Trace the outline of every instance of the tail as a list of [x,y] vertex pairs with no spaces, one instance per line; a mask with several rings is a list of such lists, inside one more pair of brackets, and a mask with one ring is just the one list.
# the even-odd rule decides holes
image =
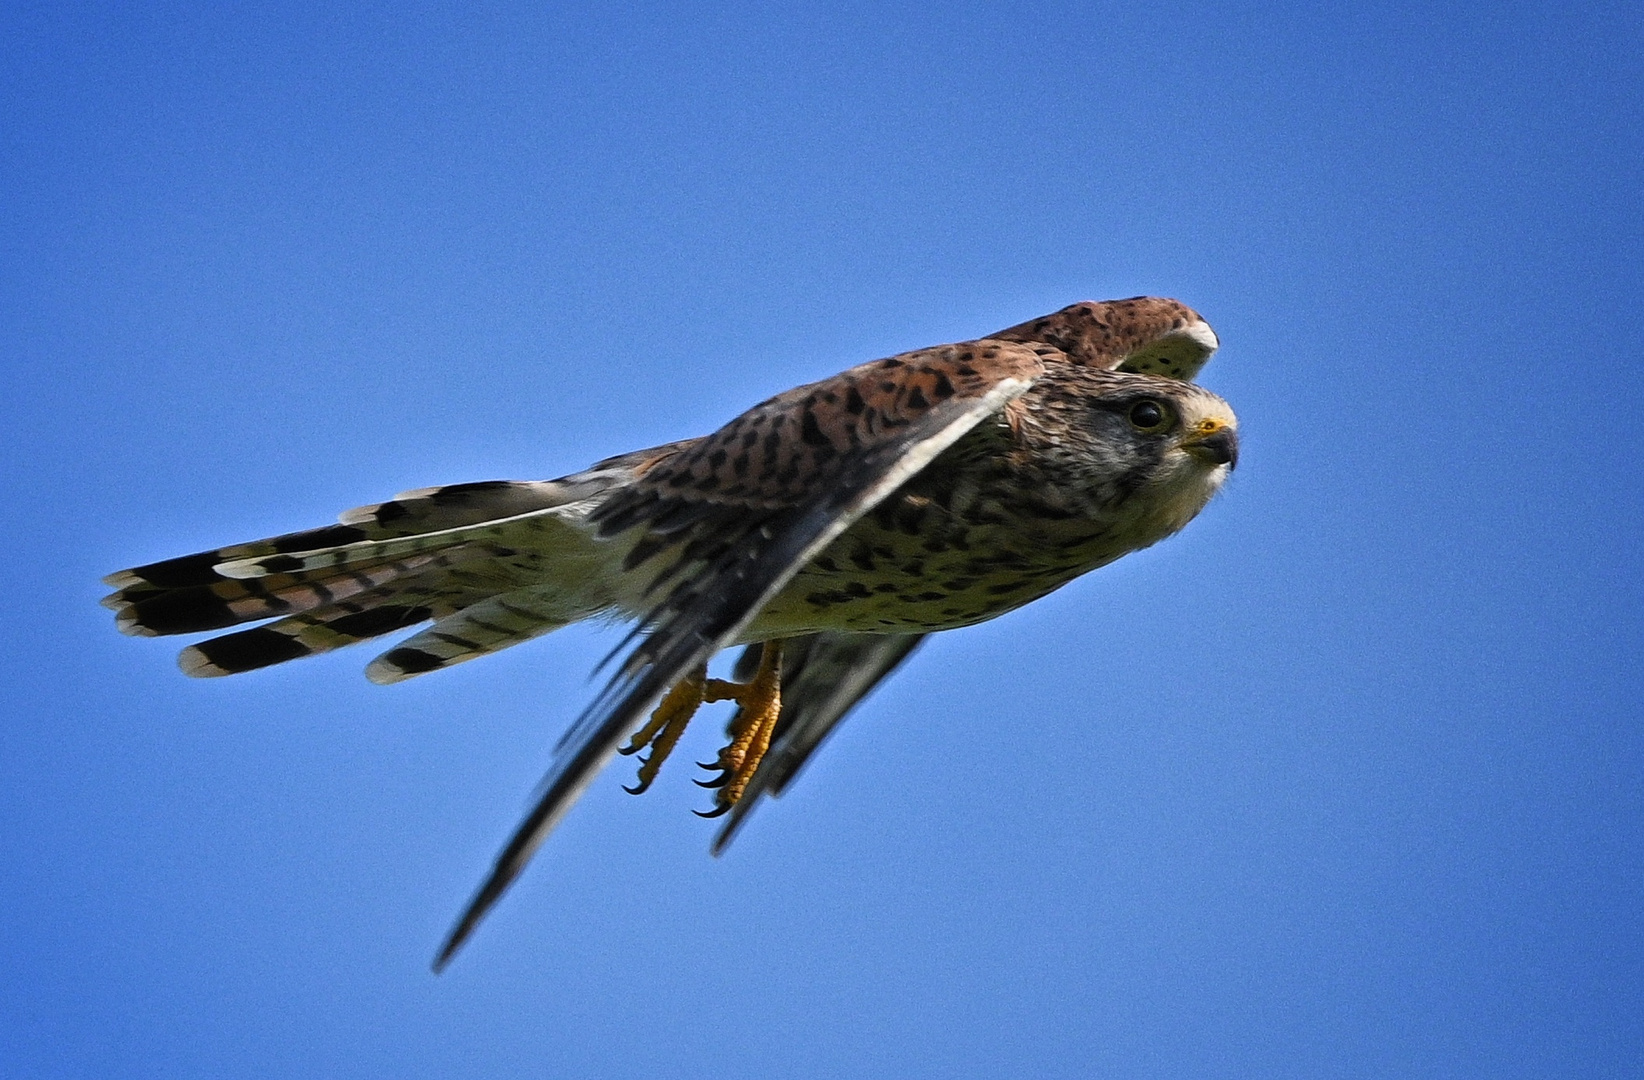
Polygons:
[[374,682],[393,682],[494,651],[588,616],[610,601],[599,593],[605,556],[581,522],[589,510],[670,446],[615,458],[558,481],[491,481],[417,490],[341,514],[338,524],[157,562],[112,574],[103,580],[116,590],[103,600],[123,633],[145,636],[197,633],[272,618],[273,623],[207,640],[183,650],[178,663],[188,675],[207,677],[237,673],[327,651],[434,620],[434,626],[373,662],[367,672]]

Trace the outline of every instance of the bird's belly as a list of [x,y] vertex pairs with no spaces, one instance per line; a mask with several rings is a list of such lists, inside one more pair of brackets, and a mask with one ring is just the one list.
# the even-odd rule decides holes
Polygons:
[[1110,535],[1088,524],[1033,536],[1004,523],[961,526],[913,535],[870,517],[857,523],[796,575],[743,633],[746,641],[826,631],[874,633],[929,632],[974,624],[998,616],[1040,597],[1080,575],[1122,555],[1135,546],[1111,541]]

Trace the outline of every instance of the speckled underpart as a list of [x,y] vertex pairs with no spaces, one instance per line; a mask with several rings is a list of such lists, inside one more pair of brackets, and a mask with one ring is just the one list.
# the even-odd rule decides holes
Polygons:
[[[1102,432],[1092,419],[1112,417],[1143,397],[1170,402],[1193,423],[1208,415],[1232,417],[1220,399],[1196,387],[1168,380],[1056,366],[1012,406],[1017,425],[1004,415],[986,421],[858,521],[803,568],[745,632],[752,639],[836,630],[866,633],[930,632],[981,623],[1040,597],[1084,573],[1166,537],[1196,515],[1225,476],[1225,469],[1190,473],[1185,484],[1163,488],[1151,483],[1175,430],[1149,438],[1122,431]],[[1108,454],[1131,439],[1135,446],[1123,459],[1099,460],[1096,443]]]
[[496,651],[576,620],[627,617],[638,626],[614,678],[566,739],[555,770],[442,949],[436,967],[448,960],[601,767],[640,725],[653,702],[726,646],[749,643],[742,667],[754,667],[763,642],[780,641],[781,708],[768,747],[719,837],[721,847],[761,794],[780,790],[855,703],[917,648],[923,634],[987,620],[1039,597],[1079,575],[1172,534],[1200,511],[1237,461],[1236,420],[1221,398],[1190,384],[1219,342],[1199,315],[1173,299],[1143,298],[1077,304],[977,340],[880,359],[768,399],[708,436],[617,456],[559,481],[473,483],[425,489],[343,514],[339,524],[150,564],[109,576],[118,628],[137,636],[190,633],[263,622],[186,648],[180,662],[189,675],[226,676],[431,623],[368,665],[373,681],[394,682]]

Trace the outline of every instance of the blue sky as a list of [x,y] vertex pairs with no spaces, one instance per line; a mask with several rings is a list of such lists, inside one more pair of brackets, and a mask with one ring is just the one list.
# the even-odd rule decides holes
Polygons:
[[[1644,18],[1636,5],[1180,6],[790,4],[786,6],[9,5],[0,14],[0,459],[4,464],[0,764],[0,1072],[37,1077],[417,1076],[1624,1076],[1644,1054],[1644,831],[1638,402],[1644,290]],[[429,974],[431,953],[523,808],[615,635],[578,627],[480,663],[387,689],[363,681],[364,649],[212,683],[180,676],[173,642],[122,639],[97,603],[100,575],[130,564],[326,522],[340,510],[433,482],[557,476],[606,454],[708,431],[767,394],[877,356],[990,331],[1084,298],[1177,295],[1208,317],[1225,345],[1202,379],[1240,411],[1244,457],[1230,488],[1182,535],[996,622],[940,637],[850,720],[788,797],[762,808],[725,859],[709,859],[704,794],[673,768],[640,800],[603,776],[444,977]],[[711,755],[710,724],[680,754]]]

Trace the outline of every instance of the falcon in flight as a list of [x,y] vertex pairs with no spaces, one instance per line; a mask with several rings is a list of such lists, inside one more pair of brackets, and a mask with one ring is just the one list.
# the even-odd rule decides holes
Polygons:
[[[370,680],[387,684],[493,652],[582,619],[615,616],[635,623],[614,677],[564,738],[540,798],[510,839],[434,961],[442,969],[600,769],[617,754],[640,754],[635,794],[649,786],[703,701],[738,703],[707,785],[717,792],[709,816],[728,815],[713,847],[720,852],[761,796],[779,794],[846,713],[932,633],[989,620],[1181,529],[1207,504],[1237,462],[1236,418],[1223,399],[1191,383],[1219,343],[1206,321],[1174,299],[1141,298],[1077,304],[974,341],[931,347],[871,362],[769,398],[710,435],[617,456],[555,481],[485,481],[419,490],[343,514],[338,524],[162,561],[108,576],[119,630],[145,636],[191,633],[274,620],[186,647],[179,658],[185,674],[206,677],[243,672],[431,623],[367,665]],[[709,679],[706,665],[719,650],[744,645],[731,680]]]

